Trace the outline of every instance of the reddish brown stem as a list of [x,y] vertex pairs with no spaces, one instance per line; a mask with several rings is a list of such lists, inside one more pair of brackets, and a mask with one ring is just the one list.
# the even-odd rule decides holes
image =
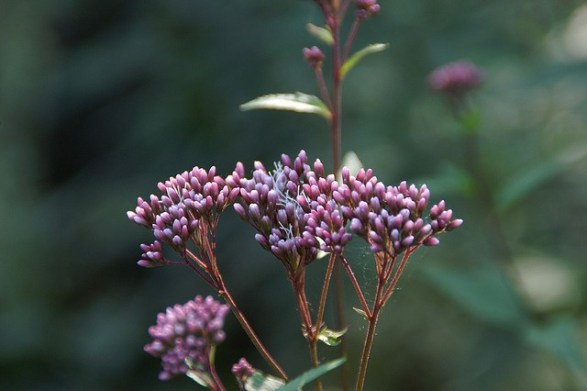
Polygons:
[[341,255],[340,259],[349,277],[358,297],[361,304],[362,309],[365,313],[367,317],[371,317],[371,312],[367,303],[365,297],[357,280],[348,262],[345,257]]
[[222,282],[222,290],[219,290],[218,294],[223,297],[231,309],[233,313],[253,344],[265,360],[281,378],[287,381],[288,378],[286,372],[282,369],[274,358],[273,358],[254,331],[242,312],[241,312],[229,291],[226,288]]

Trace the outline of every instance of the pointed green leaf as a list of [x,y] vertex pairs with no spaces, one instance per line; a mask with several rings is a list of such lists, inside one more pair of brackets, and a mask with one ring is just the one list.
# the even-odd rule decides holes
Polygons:
[[206,388],[210,388],[210,385],[214,383],[213,382],[209,374],[204,371],[200,370],[195,370],[191,369],[186,372],[186,375],[200,385]]
[[332,35],[332,34],[329,29],[322,27],[317,26],[311,23],[307,23],[306,26],[307,31],[313,36],[317,38],[321,41],[329,45],[332,45],[334,41]]
[[338,367],[344,363],[346,359],[344,357],[339,359],[328,362],[321,365],[308,371],[297,377],[279,389],[279,391],[297,391],[301,390],[303,386],[309,383],[328,372]]
[[358,62],[368,55],[374,53],[380,52],[386,49],[390,45],[381,43],[378,43],[369,45],[355,53],[350,57],[346,60],[341,69],[341,79],[345,77],[346,73],[356,66]]
[[329,120],[331,116],[329,109],[318,97],[299,92],[293,93],[273,94],[262,96],[241,105],[240,109],[244,111],[262,109],[284,110],[305,113],[319,114]]
[[262,371],[255,371],[255,373],[249,377],[246,381],[243,388],[247,391],[274,391],[280,389],[285,383],[280,379],[269,375],[265,375]]
[[331,330],[325,327],[323,327],[320,331],[318,335],[318,339],[322,342],[329,346],[335,346],[339,345],[342,340],[341,338],[348,330],[348,328],[339,331]]
[[365,319],[368,320],[368,317],[364,310],[360,309],[356,307],[353,307],[353,310],[360,315]]

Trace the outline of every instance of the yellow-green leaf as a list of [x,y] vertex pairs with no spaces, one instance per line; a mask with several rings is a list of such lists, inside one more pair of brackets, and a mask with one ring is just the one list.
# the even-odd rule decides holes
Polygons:
[[244,111],[261,109],[280,110],[292,111],[296,112],[316,114],[320,115],[330,120],[331,114],[328,108],[318,97],[300,92],[295,93],[289,93],[271,94],[259,97],[241,105],[240,109]]
[[341,78],[344,78],[347,73],[356,66],[359,61],[363,59],[367,55],[383,51],[390,45],[382,43],[374,43],[376,44],[371,44],[362,49],[355,53],[350,57],[346,60],[341,69]]
[[337,346],[341,341],[341,337],[347,332],[348,328],[339,331],[331,330],[325,327],[323,327],[320,331],[318,335],[318,339],[322,342],[329,346]]
[[332,45],[334,41],[330,30],[326,28],[317,26],[311,23],[307,23],[306,26],[307,31],[313,36],[317,38],[321,41],[329,45]]

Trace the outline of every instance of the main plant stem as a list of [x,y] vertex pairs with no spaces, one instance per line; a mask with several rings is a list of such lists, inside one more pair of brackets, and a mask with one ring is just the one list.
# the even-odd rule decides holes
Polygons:
[[[332,84],[332,99],[330,131],[333,165],[333,172],[337,175],[341,168],[341,156],[342,120],[341,116],[342,108],[342,83],[341,70],[344,60],[341,52],[340,31],[340,24],[344,17],[344,12],[339,15],[334,15],[331,28],[333,37],[332,54],[333,79]],[[346,327],[346,323],[344,315],[344,291],[341,268],[340,264],[337,264],[334,270],[335,294],[335,301],[337,328],[342,329]],[[341,369],[341,386],[344,391],[348,391],[348,365],[345,361]],[[342,337],[340,346],[343,356],[347,351],[346,339]]]
[[367,370],[376,330],[380,312],[383,307],[384,303],[382,300],[383,292],[385,287],[386,281],[379,277],[373,307],[370,314],[367,313],[369,325],[366,335],[357,377],[357,381],[355,391],[362,391],[364,386]]
[[371,317],[369,320],[369,324],[362,353],[360,365],[358,374],[356,387],[355,391],[362,391],[364,386],[367,370],[376,330],[379,316],[381,308],[376,308],[373,312]]

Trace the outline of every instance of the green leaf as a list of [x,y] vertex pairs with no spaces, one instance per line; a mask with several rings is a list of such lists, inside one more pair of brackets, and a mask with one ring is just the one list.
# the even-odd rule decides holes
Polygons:
[[424,270],[428,278],[447,295],[472,314],[485,321],[514,328],[520,328],[525,325],[528,319],[512,284],[495,265],[489,263],[476,265],[474,269],[467,270],[428,265]]
[[274,391],[279,389],[285,384],[283,380],[269,375],[265,375],[262,371],[255,371],[255,373],[249,377],[246,381],[243,388],[247,391]]
[[340,70],[341,74],[341,78],[344,79],[346,73],[356,66],[359,61],[363,59],[367,55],[383,51],[389,46],[388,44],[378,43],[374,43],[376,44],[371,44],[360,50],[347,59]]
[[342,339],[341,338],[348,330],[348,328],[339,331],[331,330],[325,327],[323,327],[320,331],[318,335],[318,339],[322,342],[329,346],[335,346],[339,345]]
[[353,310],[360,315],[366,320],[368,320],[368,317],[365,311],[361,309],[356,307],[352,307]]
[[544,325],[535,324],[530,327],[526,333],[526,337],[529,342],[553,354],[562,360],[567,366],[577,377],[577,379],[587,383],[587,361],[581,348],[580,333],[580,327],[575,319],[565,316],[561,316]]
[[186,375],[200,385],[206,388],[210,388],[210,385],[214,383],[213,382],[209,374],[204,371],[191,369],[186,372]]
[[291,93],[271,94],[259,97],[241,105],[240,109],[244,111],[262,109],[284,110],[305,113],[319,114],[327,119],[331,119],[331,113],[325,104],[318,97],[299,92]]
[[519,172],[511,177],[501,191],[497,196],[497,202],[498,206],[502,211],[513,205],[568,168],[568,166],[586,158],[587,156],[587,150],[584,146],[574,147],[574,146],[561,152],[557,156],[538,163],[530,169]]
[[306,372],[299,376],[294,379],[282,387],[277,390],[281,391],[299,391],[305,385],[309,383],[328,372],[338,367],[344,363],[346,359],[344,357],[323,364]]
[[306,26],[307,31],[313,36],[320,40],[321,41],[329,45],[332,45],[334,41],[330,30],[326,28],[317,26],[311,23],[307,23]]

